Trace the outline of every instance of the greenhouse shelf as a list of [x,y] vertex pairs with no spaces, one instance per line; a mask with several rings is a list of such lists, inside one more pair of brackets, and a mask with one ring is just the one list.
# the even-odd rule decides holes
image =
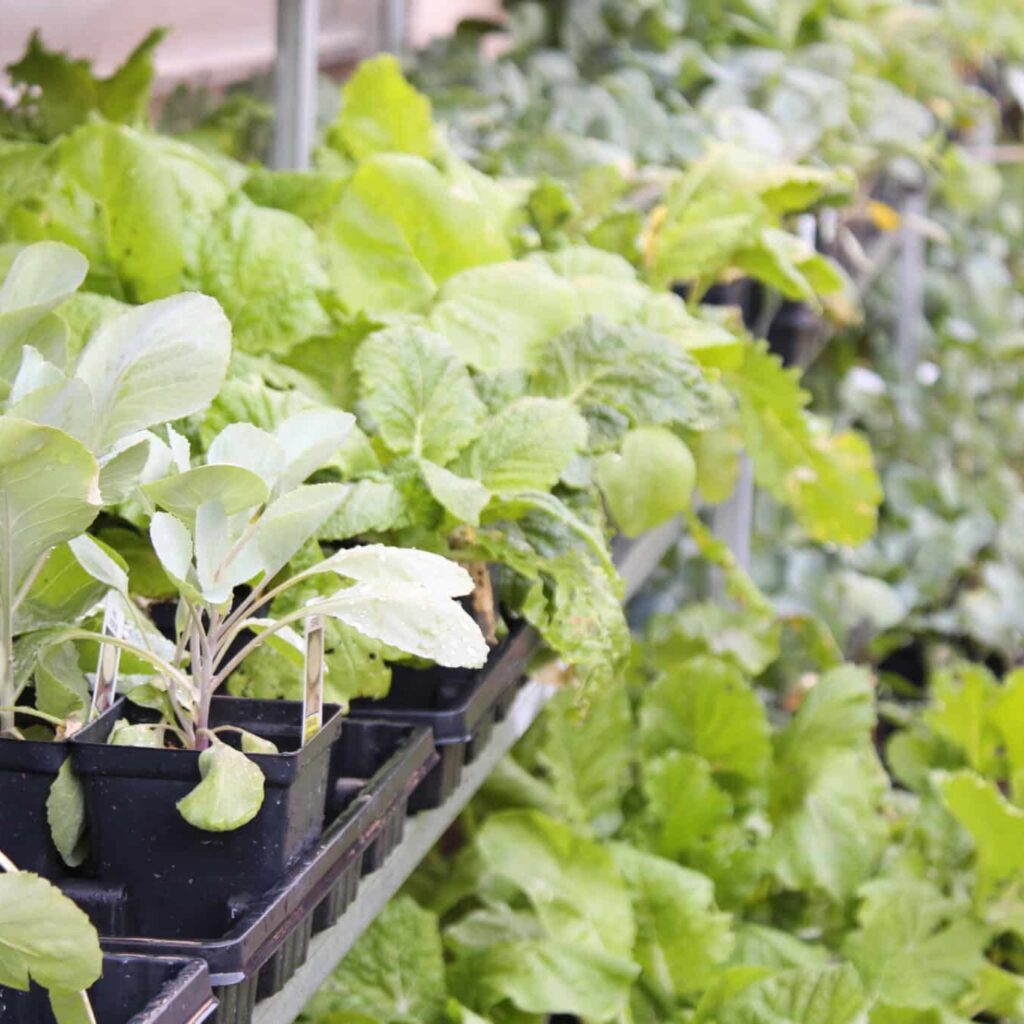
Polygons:
[[[253,1024],[291,1024],[361,935],[443,835],[504,756],[524,734],[557,691],[557,687],[534,679],[526,683],[517,695],[506,717],[495,725],[491,741],[464,772],[461,783],[441,807],[420,813],[407,822],[403,840],[384,866],[363,881],[356,898],[333,927],[312,938],[306,962],[277,994],[257,1004],[252,1018]],[[633,596],[681,534],[683,520],[675,519],[619,547],[616,560],[625,585],[625,599]]]

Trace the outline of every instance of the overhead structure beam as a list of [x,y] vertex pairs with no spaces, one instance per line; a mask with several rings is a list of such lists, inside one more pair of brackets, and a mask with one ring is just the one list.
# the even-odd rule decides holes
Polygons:
[[320,17],[320,0],[277,0],[277,51],[275,67],[275,108],[276,114],[271,162],[274,169],[305,169],[309,167],[316,128],[317,100],[318,48]]

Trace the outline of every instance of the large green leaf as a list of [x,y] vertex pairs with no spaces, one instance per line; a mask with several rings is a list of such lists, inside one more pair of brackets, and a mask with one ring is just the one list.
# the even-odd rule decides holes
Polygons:
[[865,995],[856,973],[849,964],[815,969],[801,969],[782,972],[756,982],[742,990],[738,996],[726,1002],[716,1017],[719,1024],[861,1024],[866,1007]]
[[398,152],[431,158],[435,147],[434,130],[431,115],[430,101],[411,86],[403,76],[398,60],[389,54],[382,55],[363,61],[342,89],[342,106],[337,120],[330,133],[330,141],[340,143],[357,161],[379,153]]
[[26,89],[26,96],[22,103],[27,124],[38,137],[45,140],[55,137],[84,122],[95,112],[109,120],[128,123],[140,122],[148,115],[152,80],[154,76],[153,53],[166,34],[167,29],[155,29],[140,42],[124,62],[107,78],[96,78],[89,61],[70,58],[65,54],[47,49],[37,31],[32,34],[25,54],[8,68],[13,83]]
[[626,435],[620,452],[602,455],[597,464],[597,479],[614,522],[627,537],[635,537],[690,508],[696,476],[696,468],[693,457],[683,441],[664,427],[650,426],[636,429]]
[[716,773],[735,776],[757,783],[763,778],[770,755],[768,722],[759,698],[738,669],[729,663],[706,657],[697,657],[681,663],[656,681],[644,694],[641,705],[641,722],[644,747],[650,756],[673,748],[701,755]]
[[989,939],[989,929],[964,914],[965,907],[946,897],[927,881],[909,878],[875,880],[862,887],[857,930],[848,936],[843,948],[847,957],[853,962],[870,996],[901,1006],[922,1008],[951,1005],[969,990],[985,961],[984,951]]
[[135,308],[101,324],[81,355],[74,375],[90,387],[96,414],[92,432],[93,446],[101,452],[131,433],[199,411],[213,399],[225,379],[231,348],[230,326],[217,302],[201,294],[183,294]]
[[305,614],[321,614],[337,618],[365,635],[405,652],[430,659],[443,666],[479,668],[485,663],[490,650],[474,620],[453,600],[417,583],[383,582],[379,583],[360,583],[337,592],[334,596],[311,602],[305,609]]
[[[460,357],[475,369],[490,372],[530,369],[543,364],[546,343],[577,320],[578,315],[572,286],[540,265],[520,261],[494,264],[465,270],[445,282],[428,317],[431,326],[446,338]],[[529,302],[523,302],[523,295],[529,295]]]
[[50,549],[84,531],[96,516],[100,506],[98,467],[94,458],[80,443],[59,430],[5,416],[0,418],[0,603],[13,608],[15,595],[37,563]]
[[62,764],[50,791],[47,801],[47,817],[53,842],[65,863],[73,868],[81,864],[89,852],[86,837],[86,815],[84,795],[81,783],[73,771],[70,756]]
[[545,1015],[553,1011],[595,1020],[612,1020],[625,1011],[639,968],[628,959],[583,946],[568,944],[563,940],[533,939],[498,944],[457,959],[448,973],[451,986],[461,1000],[484,1012],[500,1012],[499,1006],[509,1003],[522,1013]]
[[237,346],[246,352],[283,354],[311,336],[325,332],[329,323],[317,295],[328,287],[328,280],[319,255],[317,241],[312,229],[292,214],[239,201],[220,211],[205,234],[201,245],[198,278],[200,289],[219,300],[233,325]]
[[779,360],[762,344],[747,347],[742,367],[726,375],[729,384],[738,396],[741,423],[757,482],[779,500],[792,506],[805,530],[812,538],[854,545],[866,540],[874,531],[882,494],[868,445],[858,435],[847,433],[830,436],[816,429],[803,411],[809,396],[799,386],[797,372],[783,369]]
[[688,994],[703,990],[729,956],[733,945],[729,915],[719,912],[715,904],[713,883],[703,875],[623,843],[615,843],[612,853],[630,888],[637,922],[637,935],[634,956],[643,968],[642,981],[668,1003]]
[[993,783],[971,772],[962,771],[951,774],[940,782],[940,789],[947,807],[970,835],[976,851],[979,895],[989,898],[999,885],[1024,877],[1024,811],[1009,802]]
[[84,279],[88,266],[83,256],[68,246],[55,242],[39,242],[24,249],[15,257],[0,288],[0,379],[11,379],[21,357],[21,345],[28,339],[24,336],[56,307],[75,292]]
[[442,946],[436,915],[419,907],[410,896],[399,896],[389,902],[367,931],[356,943],[335,972],[305,1010],[311,1018],[348,1021],[353,1014],[365,1014],[367,1019],[382,1024],[422,1024],[441,1020],[447,994]]
[[518,400],[487,421],[475,442],[465,451],[455,469],[463,475],[473,477],[495,492],[548,491],[553,487],[572,458],[585,445],[586,424],[568,402],[538,397],[526,397]]
[[393,452],[430,460],[443,466],[458,454],[477,434],[485,411],[466,368],[455,356],[442,336],[418,326],[401,326],[372,334],[360,345],[356,358],[356,367],[361,377],[363,402],[376,430]]
[[549,935],[568,946],[580,946],[628,959],[632,952],[635,931],[630,897],[609,852],[594,841],[578,835],[567,826],[533,811],[509,811],[495,814],[485,822],[477,837],[478,848],[489,871],[511,884],[526,895]]
[[73,992],[85,990],[101,975],[102,957],[96,932],[85,913],[47,881],[31,873],[16,872],[0,875],[0,983],[25,992],[31,978],[44,987]]
[[231,515],[257,506],[267,499],[269,490],[264,480],[250,469],[226,463],[199,466],[144,485],[142,489],[154,503],[186,522],[191,522],[200,506],[211,501],[219,501],[227,515]]
[[345,192],[321,230],[330,279],[337,294],[350,310],[385,313],[421,309],[431,300],[439,284],[469,266],[506,259],[510,253],[495,212],[487,208],[480,198],[450,184],[441,172],[425,160],[404,154],[385,154],[368,158],[354,174]]
[[615,325],[599,318],[591,318],[555,338],[545,350],[544,358],[533,377],[532,385],[537,393],[570,400],[591,417],[607,415],[606,409],[623,414],[631,425],[675,424],[698,429],[705,425],[710,411],[710,397],[707,383],[697,363],[680,345],[666,337],[632,324]]

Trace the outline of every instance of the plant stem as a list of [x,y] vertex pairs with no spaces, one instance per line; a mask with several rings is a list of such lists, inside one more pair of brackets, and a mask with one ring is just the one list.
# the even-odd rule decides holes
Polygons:
[[[0,704],[6,708],[13,707],[16,701],[13,661],[14,585],[13,551],[7,550],[0,575]],[[15,719],[13,710],[2,710],[0,714],[0,736],[13,733],[15,729]],[[3,503],[4,535],[9,539],[12,535],[11,515],[7,492],[3,491]]]
[[199,694],[199,706],[194,741],[195,749],[202,751],[208,747],[210,742],[208,731],[210,708],[213,690],[212,667],[209,663],[209,655],[200,614],[195,608],[190,605],[191,629],[190,647],[192,676],[198,688]]

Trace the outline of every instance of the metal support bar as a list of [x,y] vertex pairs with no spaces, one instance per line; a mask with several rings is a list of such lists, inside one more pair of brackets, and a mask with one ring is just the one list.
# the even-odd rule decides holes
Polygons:
[[[490,741],[464,772],[460,785],[442,807],[421,813],[407,821],[402,842],[384,865],[361,883],[355,900],[335,926],[312,939],[306,962],[277,994],[256,1004],[252,1024],[291,1024],[361,935],[434,846],[496,766],[539,715],[559,688],[531,679],[519,692],[507,716],[495,725]],[[646,534],[631,545],[617,565],[628,596],[635,593],[665,553],[683,532],[683,520],[677,518]]]
[[905,386],[911,385],[915,378],[920,360],[921,330],[924,308],[925,262],[925,241],[921,226],[927,210],[925,193],[921,191],[910,194],[905,203],[902,218],[900,255],[898,275],[898,293],[896,297],[897,328],[896,333],[897,355],[900,382]]
[[277,0],[277,54],[275,68],[275,104],[276,114],[271,163],[275,169],[308,169],[315,136],[317,105],[318,44],[320,16],[320,0]]
[[496,725],[490,741],[475,761],[466,768],[460,785],[440,808],[421,813],[407,821],[403,838],[394,854],[380,869],[361,882],[356,898],[334,927],[313,938],[305,963],[278,994],[257,1004],[252,1024],[291,1024],[357,940],[441,837],[498,763],[530,726],[557,688],[531,680],[518,694],[507,717]]
[[406,44],[408,15],[407,0],[382,0],[381,7],[381,50],[397,54],[401,52]]
[[[728,546],[740,567],[748,571],[750,566],[755,496],[755,488],[752,464],[747,456],[742,456],[740,471],[734,492],[728,500],[716,506],[712,513],[712,529],[716,536]],[[715,570],[711,582],[712,596],[718,599],[724,598],[725,588],[721,573]]]

